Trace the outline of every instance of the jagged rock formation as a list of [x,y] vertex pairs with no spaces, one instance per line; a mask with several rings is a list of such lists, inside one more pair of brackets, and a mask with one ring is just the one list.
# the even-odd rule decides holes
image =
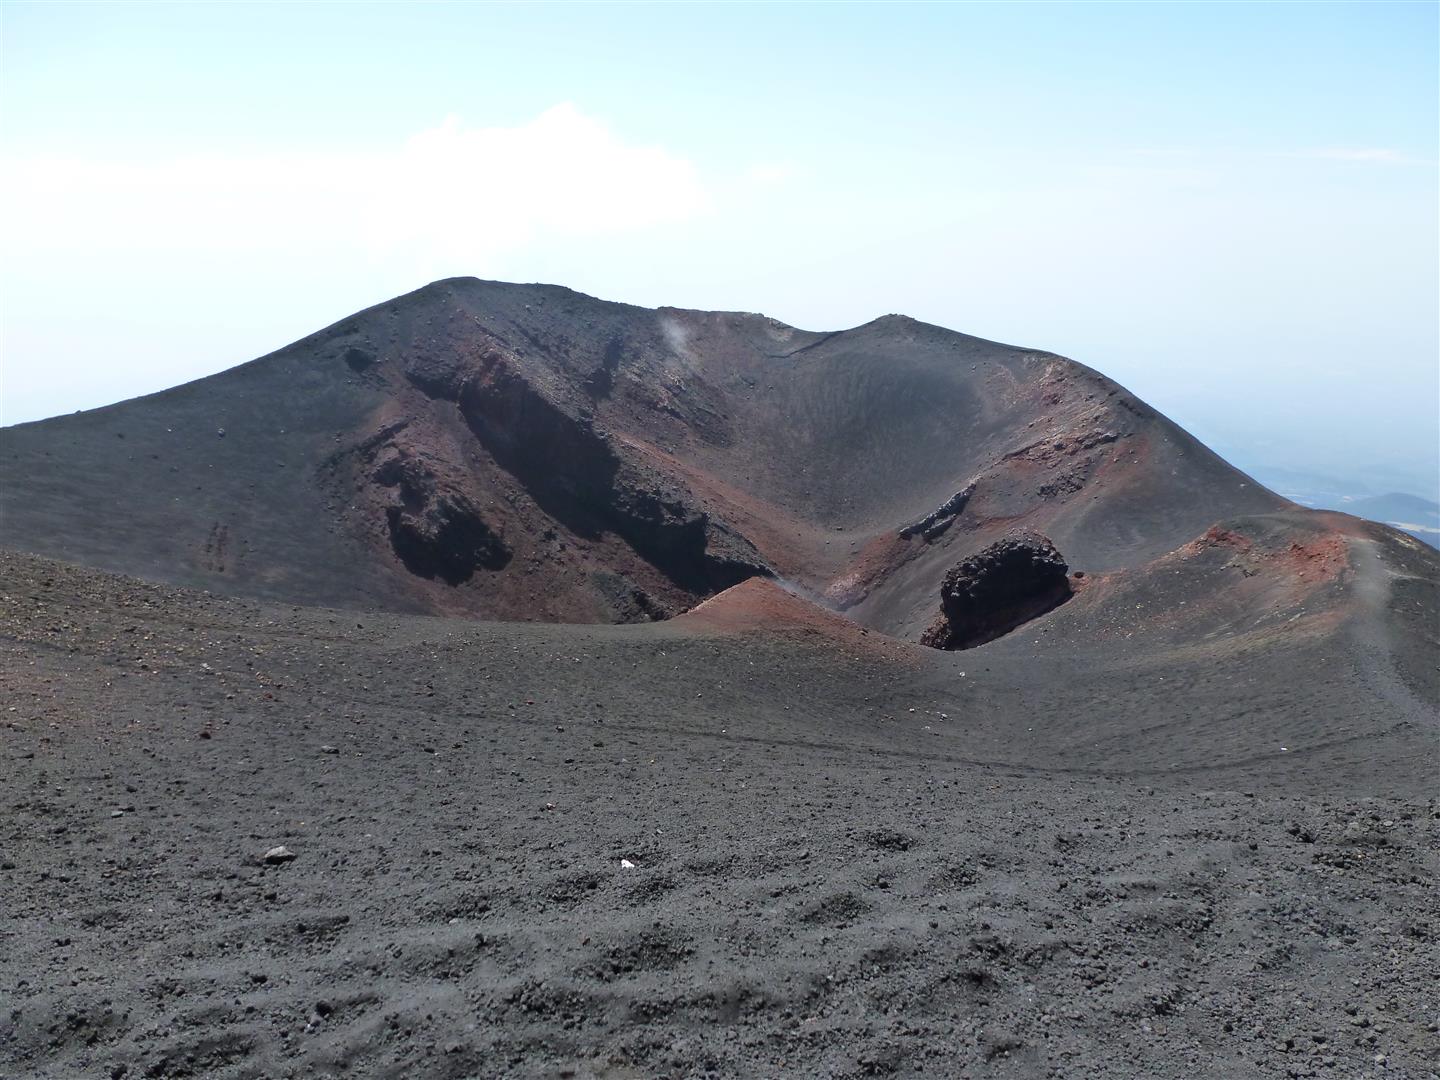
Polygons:
[[991,641],[1069,600],[1072,591],[1066,561],[1046,537],[1029,531],[1008,536],[960,562],[947,573],[941,587],[941,611],[934,624],[922,635],[921,644],[940,649],[968,649]]
[[972,483],[963,488],[926,516],[899,529],[898,533],[904,539],[918,534],[928,541],[932,541],[942,535],[955,521],[975,491],[975,485]]

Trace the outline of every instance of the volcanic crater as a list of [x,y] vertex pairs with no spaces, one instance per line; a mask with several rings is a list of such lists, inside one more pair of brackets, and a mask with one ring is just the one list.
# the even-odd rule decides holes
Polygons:
[[741,1076],[1434,1077],[1438,776],[1440,772],[1440,554],[1394,528],[1296,506],[1248,478],[1109,378],[1053,353],[992,342],[892,314],[837,333],[800,330],[759,314],[635,308],[558,287],[445,279],[358,313],[256,361],[156,395],[0,431],[0,685],[6,702],[0,880],[0,1072],[17,1076]]

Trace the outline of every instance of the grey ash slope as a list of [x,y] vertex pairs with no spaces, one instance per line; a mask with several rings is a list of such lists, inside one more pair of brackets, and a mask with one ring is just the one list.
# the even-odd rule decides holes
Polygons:
[[[0,438],[4,535],[7,546],[167,581],[271,599],[550,621],[626,621],[671,615],[751,574],[779,573],[880,629],[915,637],[946,568],[1019,522],[1047,531],[1076,568],[1099,571],[1136,566],[1194,538],[1223,517],[1292,510],[1113,383],[1076,363],[891,316],[836,334],[806,333],[757,315],[643,309],[596,300],[565,289],[454,279],[371,308],[260,360],[174,390],[91,412],[5,429]],[[975,485],[964,512],[932,537],[903,539],[896,532]]]

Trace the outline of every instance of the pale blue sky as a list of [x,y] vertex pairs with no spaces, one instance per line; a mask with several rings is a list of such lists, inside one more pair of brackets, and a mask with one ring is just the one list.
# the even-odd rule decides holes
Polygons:
[[106,5],[6,3],[0,8],[3,253],[0,257],[0,419],[9,424],[155,390],[253,358],[365,305],[449,274],[557,282],[617,301],[762,311],[804,328],[838,329],[894,310],[976,334],[1064,353],[1109,373],[1243,465],[1390,470],[1396,487],[1433,495],[1440,452],[1440,367],[1437,363],[1437,4],[739,5]]

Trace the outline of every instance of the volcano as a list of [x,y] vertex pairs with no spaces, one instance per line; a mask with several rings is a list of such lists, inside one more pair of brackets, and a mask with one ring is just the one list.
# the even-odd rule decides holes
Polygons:
[[3,511],[8,546],[117,571],[262,599],[546,622],[620,622],[667,618],[752,575],[783,577],[867,626],[913,639],[932,617],[944,571],[1016,527],[1040,529],[1082,573],[1130,571],[1196,538],[1222,519],[1296,513],[1296,508],[1236,471],[1109,379],[1053,354],[1013,348],[892,315],[836,334],[801,331],[759,315],[631,308],[554,287],[446,280],[355,315],[265,358],[174,390],[103,409],[5,430]]
[[1436,1055],[1435,785],[1440,763],[1440,553],[1388,526],[1296,506],[1242,474],[1115,382],[1076,362],[891,315],[836,333],[799,330],[758,314],[634,308],[558,288],[460,279],[432,283],[235,369],[139,400],[0,430],[0,683],[7,699],[0,970],[11,999],[0,1070],[20,1075],[754,1076],[997,1075],[1430,1075]]

